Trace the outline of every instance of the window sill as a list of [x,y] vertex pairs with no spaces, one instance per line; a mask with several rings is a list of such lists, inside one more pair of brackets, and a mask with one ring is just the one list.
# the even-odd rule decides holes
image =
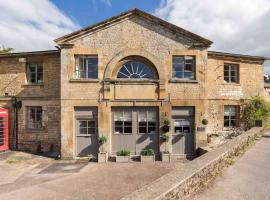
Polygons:
[[22,85],[22,87],[44,87],[44,83],[36,84],[27,83],[27,84]]
[[25,131],[25,132],[30,133],[41,133],[46,132],[46,128],[44,126],[43,128],[37,129],[26,128]]
[[200,83],[196,80],[192,80],[178,79],[171,79],[170,78],[169,83],[191,83],[195,84]]
[[100,81],[100,79],[70,79],[69,82],[72,83],[99,83]]
[[157,83],[161,82],[157,79],[106,79],[108,80],[104,80],[104,82],[119,83]]
[[227,85],[240,86],[242,84],[238,83],[222,83],[222,85]]

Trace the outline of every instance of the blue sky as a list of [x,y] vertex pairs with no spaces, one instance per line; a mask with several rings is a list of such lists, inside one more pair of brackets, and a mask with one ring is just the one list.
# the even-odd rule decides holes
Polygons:
[[67,15],[72,17],[80,26],[84,27],[103,20],[120,13],[133,8],[138,8],[148,12],[153,13],[155,9],[159,7],[161,2],[160,0],[107,0],[76,0],[78,1],[72,0],[52,0],[53,3],[58,6],[58,8],[64,11]]
[[[89,26],[95,23],[106,19],[125,11],[136,7],[181,27],[204,37],[214,42],[210,50],[252,55],[265,56],[270,57],[270,0],[256,0],[256,4],[251,0],[244,0],[240,1],[232,0],[131,0],[9,0],[0,0],[0,45],[14,48],[17,51],[30,51],[55,49],[54,39],[63,36],[81,28]],[[265,72],[270,75],[270,62],[265,62]]]

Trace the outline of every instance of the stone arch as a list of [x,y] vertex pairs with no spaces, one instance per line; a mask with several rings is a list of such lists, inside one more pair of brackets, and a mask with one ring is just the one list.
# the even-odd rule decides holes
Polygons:
[[145,59],[152,63],[153,67],[154,67],[158,76],[159,80],[165,80],[165,71],[163,67],[160,63],[158,59],[153,55],[146,51],[141,49],[137,50],[125,50],[121,51],[114,57],[110,60],[106,67],[104,74],[104,79],[111,79],[116,78],[116,77],[118,70],[118,63],[122,61],[123,59],[133,57],[140,57]]

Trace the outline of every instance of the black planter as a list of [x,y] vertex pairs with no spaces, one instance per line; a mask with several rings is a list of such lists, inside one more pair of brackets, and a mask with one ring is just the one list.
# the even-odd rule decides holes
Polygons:
[[171,128],[167,125],[164,125],[162,128],[163,132],[168,132],[170,129]]

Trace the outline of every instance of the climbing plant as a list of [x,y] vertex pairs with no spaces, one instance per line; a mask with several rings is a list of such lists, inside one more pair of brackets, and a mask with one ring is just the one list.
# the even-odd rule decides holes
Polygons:
[[267,126],[270,121],[270,103],[266,101],[263,97],[259,96],[257,96],[250,99],[246,99],[241,101],[242,103],[242,115],[241,120],[243,123],[245,129],[247,130],[255,126],[255,121],[257,120],[261,120],[265,122],[266,126]]

